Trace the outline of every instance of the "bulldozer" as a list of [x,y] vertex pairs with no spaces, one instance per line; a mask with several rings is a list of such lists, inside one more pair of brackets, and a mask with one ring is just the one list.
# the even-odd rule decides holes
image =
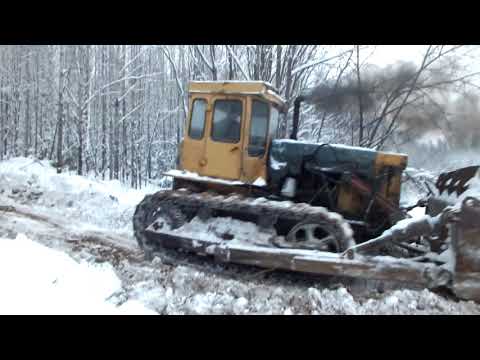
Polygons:
[[[408,162],[408,155],[337,144],[320,144],[297,140],[301,105],[306,97],[300,96],[294,100],[290,135],[284,122],[288,111],[286,102],[271,84],[260,81],[195,81],[189,83],[188,96],[189,111],[185,124],[184,137],[180,143],[176,168],[163,174],[173,179],[172,188],[146,196],[137,206],[133,218],[134,235],[147,260],[167,249],[190,252],[219,261],[306,273],[406,282],[422,285],[430,289],[447,288],[460,298],[480,301],[480,200],[472,194],[469,183],[479,181],[479,166],[471,167],[440,175],[435,192],[408,209],[400,206],[402,178]],[[416,206],[425,207],[425,215],[412,219],[407,212]]]

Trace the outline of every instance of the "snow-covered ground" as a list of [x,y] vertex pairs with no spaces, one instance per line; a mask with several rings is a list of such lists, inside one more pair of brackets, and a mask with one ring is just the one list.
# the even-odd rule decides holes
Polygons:
[[57,174],[55,169],[51,167],[48,161],[38,161],[26,158],[17,158],[0,162],[0,182],[4,195],[14,198],[20,203],[31,204],[45,212],[88,224],[89,228],[97,227],[114,231],[118,234],[131,234],[131,219],[134,207],[146,194],[154,192],[160,189],[151,185],[141,190],[130,189],[123,185],[118,180],[102,181],[80,176],[70,173]]
[[[347,279],[339,279],[269,271],[243,266],[214,264],[211,260],[182,254],[175,255],[174,265],[157,257],[152,263],[144,261],[133,237],[131,219],[135,206],[145,195],[160,189],[153,186],[139,190],[130,189],[115,181],[102,181],[70,174],[59,174],[46,162],[22,158],[0,162],[0,205],[15,207],[7,211],[0,211],[0,309],[0,313],[43,313],[188,314],[480,314],[480,305],[463,301],[457,302],[426,290],[401,287],[397,284]],[[413,202],[418,194],[413,187],[408,193],[408,203]]]
[[116,275],[113,268],[110,264],[93,264],[86,262],[77,262],[63,252],[51,249],[29,239],[23,235],[19,235],[14,239],[0,238],[0,284],[2,291],[0,298],[0,314],[155,314],[154,311],[146,309],[144,305],[135,300],[131,300],[118,307],[107,300],[121,289],[121,281]]

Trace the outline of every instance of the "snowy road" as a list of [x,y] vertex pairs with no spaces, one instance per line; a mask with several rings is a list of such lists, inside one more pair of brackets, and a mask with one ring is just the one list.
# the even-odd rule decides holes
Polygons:
[[174,264],[164,263],[157,257],[152,264],[145,262],[132,236],[131,219],[135,205],[145,194],[158,190],[153,187],[141,191],[129,189],[114,181],[103,181],[65,174],[58,175],[46,162],[36,162],[31,159],[18,158],[0,163],[0,258],[0,287],[5,290],[0,301],[0,313],[85,313],[232,314],[480,314],[480,305],[470,302],[459,302],[444,298],[427,290],[398,288],[398,284],[385,284],[356,280],[345,280],[340,286],[337,279],[314,278],[298,274],[271,272],[247,267],[215,264],[204,259],[185,255],[176,255]]

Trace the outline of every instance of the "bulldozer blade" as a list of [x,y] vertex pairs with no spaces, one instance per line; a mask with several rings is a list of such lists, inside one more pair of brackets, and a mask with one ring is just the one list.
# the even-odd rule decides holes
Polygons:
[[211,256],[219,262],[241,264],[276,270],[287,270],[297,272],[324,275],[404,282],[417,284],[430,288],[435,288],[450,283],[452,276],[451,272],[439,266],[427,263],[421,263],[406,259],[398,259],[391,257],[380,256],[376,257],[358,256],[354,259],[343,258],[340,254],[311,250],[274,248],[251,245],[232,244],[227,241],[218,243],[167,233],[159,233],[150,228],[145,231],[150,238],[154,240],[164,248],[174,249],[179,248],[204,256]]
[[463,168],[457,170],[440,174],[435,185],[438,190],[440,195],[445,191],[449,194],[455,193],[459,196],[469,189],[467,184],[470,179],[472,179],[480,168],[480,166],[471,166]]
[[480,301],[480,200],[473,197],[467,197],[462,203],[460,212],[454,220],[451,227],[453,252],[455,257],[453,284],[453,290],[458,297],[468,300]]

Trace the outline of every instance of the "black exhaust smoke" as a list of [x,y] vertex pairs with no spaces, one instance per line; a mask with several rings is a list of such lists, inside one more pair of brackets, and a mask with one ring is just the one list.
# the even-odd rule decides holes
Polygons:
[[373,111],[385,99],[381,97],[385,93],[389,94],[393,92],[397,89],[404,89],[408,87],[413,79],[417,68],[411,63],[401,63],[385,69],[380,69],[374,68],[364,72],[361,84],[359,84],[355,73],[351,73],[347,75],[340,80],[329,80],[317,85],[312,88],[304,90],[300,96],[295,99],[293,113],[293,128],[290,138],[296,140],[298,132],[301,102],[305,102],[314,106],[316,110],[334,114],[351,113],[358,112],[360,101],[364,112]]

